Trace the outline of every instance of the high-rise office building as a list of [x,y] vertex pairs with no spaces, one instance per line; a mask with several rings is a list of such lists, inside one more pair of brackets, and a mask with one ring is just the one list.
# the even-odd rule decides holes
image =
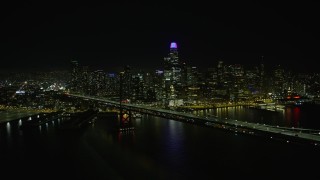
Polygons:
[[166,100],[168,101],[173,100],[178,98],[179,94],[179,90],[181,90],[182,83],[181,82],[182,75],[180,74],[182,73],[181,68],[181,64],[179,60],[178,49],[177,43],[173,41],[170,45],[170,51],[168,56],[164,58],[164,84]]
[[178,50],[177,44],[174,42],[173,41],[170,45],[170,51],[168,57],[165,57],[164,60],[164,73],[165,79],[170,81],[173,84],[177,84],[181,83],[181,65],[179,61]]
[[72,60],[71,63],[72,67],[71,72],[71,76],[70,89],[72,90],[76,90],[78,88],[80,80],[80,70],[79,66],[78,61]]
[[283,68],[279,65],[276,67],[275,68],[273,74],[273,94],[280,98],[282,98],[284,94],[283,94],[285,89],[284,85],[285,81],[285,74],[284,74],[285,72]]
[[131,67],[127,65],[127,66],[124,67],[124,69],[122,77],[122,97],[123,99],[121,100],[130,100],[130,99],[132,95],[131,92],[132,94],[132,76]]

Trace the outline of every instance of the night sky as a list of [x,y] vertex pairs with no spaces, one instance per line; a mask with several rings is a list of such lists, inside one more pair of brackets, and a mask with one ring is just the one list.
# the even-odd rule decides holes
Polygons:
[[29,2],[19,3],[1,4],[1,35],[0,48],[1,70],[52,69],[69,69],[71,60],[78,60],[81,65],[86,65],[94,69],[102,69],[108,71],[115,71],[119,67],[127,65],[137,69],[160,69],[163,65],[163,57],[168,54],[170,42],[177,42],[179,50],[180,59],[188,64],[202,68],[216,66],[219,59],[228,64],[242,64],[250,67],[258,64],[264,55],[264,64],[271,67],[278,64],[300,72],[319,72],[317,66],[319,46],[318,10],[316,4],[291,2],[287,4],[247,3],[218,3],[195,1],[194,3],[188,2],[152,1],[148,3],[125,1],[116,3],[67,3],[33,3]]

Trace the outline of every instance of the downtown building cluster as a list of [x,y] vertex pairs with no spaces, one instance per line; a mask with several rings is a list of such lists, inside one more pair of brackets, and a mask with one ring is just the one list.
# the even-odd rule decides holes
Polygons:
[[77,61],[72,61],[73,66],[68,89],[72,92],[94,96],[103,96],[115,100],[119,100],[120,94],[120,84],[122,84],[121,99],[124,102],[139,103],[153,103],[165,107],[172,107],[184,105],[193,105],[222,103],[226,102],[231,103],[236,103],[249,102],[266,99],[281,100],[288,100],[298,97],[302,97],[310,99],[318,98],[320,94],[320,78],[319,74],[306,74],[294,73],[287,71],[281,66],[275,66],[271,71],[267,71],[262,61],[254,67],[247,68],[240,64],[225,64],[222,60],[218,60],[215,67],[208,67],[206,71],[201,71],[195,66],[190,66],[182,62],[179,57],[178,46],[175,42],[171,42],[168,55],[163,59],[163,67],[152,72],[138,71],[133,70],[129,66],[125,66],[121,72],[115,73],[108,73],[101,70],[90,71],[88,67],[80,66]]
[[163,66],[153,71],[136,70],[127,65],[123,67],[121,72],[112,73],[101,70],[92,70],[87,66],[83,66],[76,61],[71,61],[72,67],[67,71],[37,72],[16,72],[0,74],[0,105],[31,108],[36,109],[55,109],[68,108],[74,106],[73,103],[66,103],[56,99],[66,91],[85,95],[105,97],[115,101],[120,101],[120,84],[122,84],[121,102],[140,103],[154,105],[160,107],[175,107],[183,105],[207,105],[211,106],[220,103],[247,103],[267,100],[287,102],[294,100],[305,99],[320,103],[320,73],[303,73],[288,71],[284,67],[277,65],[270,69],[266,69],[262,61],[252,67],[246,67],[240,64],[228,64],[218,59],[213,67],[209,67],[205,70],[200,70],[195,66],[191,66],[183,62],[179,56],[178,45],[175,43],[171,43],[168,53],[163,60]]
[[58,95],[64,93],[66,85],[67,77],[69,73],[65,71],[52,71],[50,72],[16,72],[7,74],[1,77],[0,84],[0,105],[11,107],[33,109],[58,109],[61,107],[61,103],[57,99]]

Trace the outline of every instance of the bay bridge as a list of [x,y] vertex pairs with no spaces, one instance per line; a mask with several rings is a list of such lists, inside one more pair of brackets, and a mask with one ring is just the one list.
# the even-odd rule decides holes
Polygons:
[[67,96],[75,98],[79,98],[85,100],[92,100],[90,101],[101,103],[107,106],[113,107],[124,110],[130,112],[136,112],[144,114],[148,114],[156,116],[179,121],[210,127],[223,129],[232,131],[236,134],[245,134],[261,136],[266,138],[275,139],[281,140],[288,143],[294,142],[295,143],[299,143],[315,145],[315,146],[320,145],[320,130],[316,130],[312,129],[282,127],[263,124],[253,123],[231,119],[222,119],[215,116],[202,116],[196,115],[189,113],[181,112],[165,109],[158,108],[119,102],[110,100],[106,98],[100,97],[82,95],[74,94],[66,94]]

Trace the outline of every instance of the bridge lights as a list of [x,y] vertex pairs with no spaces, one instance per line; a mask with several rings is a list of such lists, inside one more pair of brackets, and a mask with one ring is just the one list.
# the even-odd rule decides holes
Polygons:
[[130,117],[127,113],[123,113],[125,114],[122,114],[121,120],[123,124],[125,124],[129,123]]

